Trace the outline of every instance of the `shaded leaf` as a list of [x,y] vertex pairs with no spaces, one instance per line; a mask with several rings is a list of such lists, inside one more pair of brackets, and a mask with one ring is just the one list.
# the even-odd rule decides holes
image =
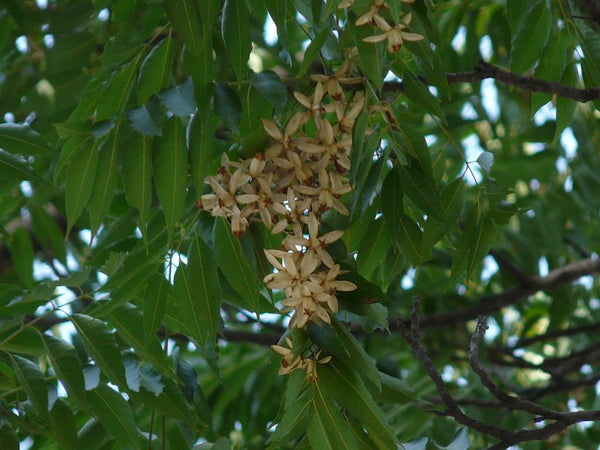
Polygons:
[[154,98],[147,103],[139,107],[129,111],[127,114],[132,128],[139,133],[146,136],[158,136],[162,135],[162,127],[165,118],[158,101]]
[[229,225],[224,219],[217,218],[214,225],[213,238],[215,244],[214,251],[218,265],[229,282],[236,292],[241,296],[251,305],[256,313],[260,313],[259,306],[259,280],[247,256],[244,252],[238,240],[233,234]]
[[347,449],[357,449],[356,441],[352,432],[347,422],[345,422],[338,409],[326,392],[323,386],[319,382],[313,384],[312,392],[313,414],[307,428],[307,436],[312,448],[336,450]]
[[128,404],[119,393],[109,387],[105,384],[100,384],[98,387],[88,392],[87,398],[90,410],[92,413],[105,428],[118,442],[138,448],[139,446],[137,429],[134,417],[133,412]]
[[390,240],[390,235],[387,227],[383,219],[378,219],[372,221],[359,247],[357,262],[359,273],[368,278],[369,276],[383,260],[388,248]]
[[122,181],[125,192],[125,196],[128,203],[139,211],[142,226],[140,228],[143,234],[145,234],[146,228],[145,224],[148,220],[152,199],[152,138],[135,133],[118,148],[121,156],[122,172]]
[[114,196],[117,183],[119,158],[118,153],[119,140],[122,136],[121,129],[121,124],[117,124],[114,130],[107,140],[104,141],[98,152],[98,163],[94,185],[91,193],[89,206],[90,218],[90,224],[93,236],[95,235],[109,210]]
[[163,88],[167,86],[171,70],[173,55],[173,41],[170,34],[157,44],[148,54],[144,59],[141,65],[138,78],[137,89],[138,103],[146,103],[152,95],[156,94]]
[[47,417],[48,413],[48,392],[43,374],[38,365],[30,360],[17,355],[10,355],[13,364],[13,368],[21,386],[23,387],[36,411],[41,417]]
[[228,56],[232,64],[238,80],[242,79],[247,69],[247,63],[251,49],[250,26],[249,28],[250,19],[245,0],[225,0],[223,9],[221,25],[222,29],[222,34]]
[[214,163],[216,155],[216,150],[214,134],[217,124],[216,116],[209,114],[200,114],[199,110],[191,120],[188,126],[188,141],[189,145],[192,180],[198,196],[201,194],[205,185],[204,178],[209,175],[211,163]]
[[196,55],[198,55],[202,47],[202,27],[195,0],[164,0],[163,6],[176,32],[176,37],[183,42],[190,51]]
[[318,384],[332,396],[336,401],[368,430],[370,435],[376,436],[380,441],[385,443],[385,448],[392,448],[395,444],[395,439],[394,434],[387,422],[384,413],[377,405],[361,380],[355,373],[343,368],[335,362],[319,367],[319,380]]
[[271,103],[279,113],[283,113],[287,103],[288,93],[286,88],[277,74],[272,71],[265,71],[257,73],[251,70],[248,74],[248,79],[253,87]]
[[98,147],[102,141],[100,140],[95,140],[87,145],[82,145],[78,152],[74,154],[66,170],[65,193],[65,202],[68,225],[67,236],[86,206],[91,196],[95,182],[98,163]]
[[468,279],[473,271],[481,262],[491,247],[495,239],[496,233],[496,228],[494,222],[488,218],[478,221],[476,217],[472,212],[469,216],[466,226],[456,244],[456,249],[452,264],[452,274],[450,282],[454,282],[465,273]]
[[188,117],[194,113],[196,109],[196,104],[194,94],[194,86],[191,78],[188,78],[185,82],[170,89],[165,90],[160,93],[159,97],[164,106],[171,112],[177,116],[184,117]]
[[120,117],[124,112],[135,83],[141,52],[136,58],[124,66],[112,77],[97,106],[95,118],[97,122],[105,119],[110,119],[114,117]]
[[75,327],[79,336],[82,340],[87,352],[94,360],[96,364],[109,379],[114,383],[122,387],[127,386],[123,361],[114,336],[105,323],[98,319],[82,314],[72,314],[71,321]]
[[523,73],[531,67],[539,57],[542,50],[546,45],[548,41],[552,27],[552,14],[548,6],[545,1],[540,1],[529,9],[524,16],[520,20],[518,29],[513,39],[510,57],[510,63],[511,71],[518,73]]
[[230,130],[237,133],[239,130],[242,113],[242,104],[236,92],[226,83],[218,83],[215,87],[214,107],[216,112]]
[[80,406],[86,406],[85,387],[83,369],[74,347],[65,341],[48,335],[42,335],[44,347],[55,373],[65,387],[70,397],[76,400]]
[[298,70],[298,75],[300,76],[304,75],[310,66],[310,65],[321,50],[326,40],[330,34],[330,30],[327,26],[322,29],[316,35],[311,41],[304,53],[304,57],[302,61]]
[[171,286],[164,277],[153,277],[147,287],[143,303],[143,318],[145,342],[152,339],[159,330],[166,308],[168,296],[172,295]]
[[42,136],[27,125],[12,123],[2,123],[0,126],[0,147],[7,152],[27,156],[33,155],[36,156],[44,156],[55,157],[57,152],[55,148],[50,145]]
[[183,212],[186,198],[188,181],[187,174],[188,157],[185,136],[185,129],[179,118],[173,117],[167,121],[164,128],[163,135],[154,141],[153,150],[154,183],[158,197],[162,206],[162,210],[166,220],[169,236],[173,236],[175,225]]
[[4,151],[0,149],[0,180],[11,180],[20,182],[24,180],[44,182],[43,178],[33,169],[31,165],[27,163],[25,159],[17,155]]
[[49,423],[54,435],[62,447],[61,448],[71,449],[75,450],[79,448],[78,446],[77,427],[72,409],[63,399],[60,398],[55,401],[53,406],[49,413]]
[[168,377],[173,377],[173,373],[168,359],[161,348],[158,337],[154,335],[147,339],[144,333],[142,313],[136,308],[130,305],[126,305],[116,309],[109,313],[110,320],[118,331],[120,336],[134,348],[137,354],[141,358],[152,366],[157,371]]
[[220,321],[220,290],[216,263],[211,248],[196,236],[193,242],[191,250],[188,256],[188,266],[180,265],[177,270],[175,277],[174,291],[176,303],[188,333],[199,343],[203,350],[209,345],[215,344]]

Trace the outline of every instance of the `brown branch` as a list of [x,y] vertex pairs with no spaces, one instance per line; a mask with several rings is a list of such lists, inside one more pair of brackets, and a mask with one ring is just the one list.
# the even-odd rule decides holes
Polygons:
[[419,297],[414,297],[412,306],[410,323],[402,323],[400,329],[403,333],[404,337],[411,347],[416,357],[423,366],[427,373],[434,383],[441,398],[447,410],[440,414],[453,417],[457,422],[480,432],[503,439],[511,431],[491,425],[465,415],[447,389],[441,375],[435,367],[427,352],[421,344],[419,332]]
[[[495,313],[509,305],[514,305],[522,302],[539,290],[549,291],[574,281],[585,275],[600,273],[600,259],[588,258],[564,266],[553,270],[545,277],[531,275],[523,278],[518,284],[508,288],[501,293],[485,296],[475,306],[425,316],[420,319],[420,328],[426,328],[448,326],[475,319],[480,315],[487,315]],[[390,331],[396,331],[409,324],[409,319],[403,318],[396,318],[389,321]]]
[[[553,82],[537,78],[512,73],[484,61],[480,60],[471,72],[446,73],[446,77],[449,84],[472,83],[479,82],[485,79],[493,79],[508,85],[513,86],[533,92],[540,92],[565,98],[584,103],[590,101],[600,99],[600,88],[595,88],[581,89],[568,86],[557,82]],[[401,92],[403,89],[403,82],[391,81],[384,84],[383,91],[388,91]],[[422,80],[425,84],[429,84],[426,80]]]
[[510,85],[534,92],[540,92],[559,96],[565,98],[571,99],[583,103],[600,98],[600,88],[579,89],[561,84],[527,76],[523,76],[506,71],[501,68],[480,60],[471,72],[447,73],[448,84],[453,84],[478,82],[490,78],[501,82]]
[[465,414],[460,409],[457,402],[448,391],[439,373],[433,364],[427,352],[422,346],[419,333],[420,319],[418,314],[419,300],[416,296],[413,301],[410,317],[410,323],[402,322],[400,328],[406,340],[412,348],[415,355],[435,384],[446,410],[436,413],[454,418],[457,422],[482,433],[499,438],[499,442],[488,449],[505,449],[520,442],[545,440],[561,432],[573,424],[583,421],[600,421],[600,410],[572,412],[558,412],[508,394],[500,389],[491,379],[487,373],[481,366],[478,358],[480,342],[487,328],[486,318],[481,315],[478,319],[477,326],[471,340],[469,355],[470,365],[485,387],[499,400],[511,410],[521,410],[537,416],[536,421],[548,420],[553,421],[541,428],[512,431],[484,423]]

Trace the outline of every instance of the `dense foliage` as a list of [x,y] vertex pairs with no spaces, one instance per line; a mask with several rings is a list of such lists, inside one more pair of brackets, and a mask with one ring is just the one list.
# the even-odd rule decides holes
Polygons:
[[270,448],[365,449],[508,448],[595,448],[600,440],[598,385],[600,378],[600,259],[600,128],[600,9],[594,1],[448,0],[5,0],[0,6],[0,325],[0,447],[90,449],[129,448]]

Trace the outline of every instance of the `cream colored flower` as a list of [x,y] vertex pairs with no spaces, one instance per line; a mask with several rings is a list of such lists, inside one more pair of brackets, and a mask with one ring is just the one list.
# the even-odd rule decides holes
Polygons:
[[318,377],[317,372],[317,364],[325,364],[329,362],[332,358],[331,356],[327,356],[323,358],[319,359],[322,350],[318,350],[313,358],[308,358],[303,360],[303,368],[306,370],[308,382],[312,382],[316,381]]
[[280,376],[281,375],[289,373],[298,368],[303,367],[303,362],[300,355],[295,354],[292,348],[292,342],[290,338],[286,336],[285,340],[289,348],[277,345],[272,345],[271,348],[283,357],[281,361],[281,365],[278,372]]
[[[374,19],[377,25],[384,33],[363,38],[363,41],[367,42],[374,43],[386,40],[388,41],[387,48],[390,53],[398,52],[401,48],[404,40],[411,41],[418,41],[424,39],[424,36],[419,34],[402,31],[407,26],[404,24],[400,24],[392,27],[383,19],[378,16]],[[411,21],[412,16],[409,12],[403,21],[407,24]]]

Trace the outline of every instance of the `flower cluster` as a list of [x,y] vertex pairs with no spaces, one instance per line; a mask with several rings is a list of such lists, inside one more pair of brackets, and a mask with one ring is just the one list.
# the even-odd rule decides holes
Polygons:
[[352,77],[352,63],[347,59],[333,75],[312,75],[315,86],[311,96],[294,91],[298,107],[283,129],[272,121],[263,119],[263,127],[273,142],[267,149],[248,160],[232,161],[224,154],[217,176],[208,177],[206,181],[212,189],[212,193],[200,197],[199,206],[229,220],[235,236],[242,237],[251,220],[260,220],[274,233],[285,233],[282,249],[265,250],[265,255],[276,271],[265,277],[264,281],[270,289],[283,291],[287,297],[282,301],[282,312],[293,312],[289,327],[303,327],[310,321],[330,323],[330,314],[338,311],[337,292],[357,289],[353,283],[336,279],[342,272],[325,247],[343,236],[341,231],[322,232],[322,216],[331,209],[347,216],[348,212],[340,197],[352,190],[346,176],[350,168],[350,154],[354,122],[366,104],[361,93],[344,93],[344,86],[359,83],[360,79]]
[[313,382],[317,379],[317,364],[325,364],[331,360],[331,356],[320,358],[321,351],[319,350],[314,353],[309,357],[303,357],[295,352],[292,347],[292,342],[290,338],[285,337],[288,347],[273,345],[270,347],[276,352],[282,356],[280,369],[279,370],[279,375],[288,374],[297,369],[302,369],[306,370],[308,381]]
[[[374,0],[368,11],[356,19],[355,25],[359,26],[370,24],[378,28],[382,33],[364,38],[363,41],[373,43],[383,41],[387,41],[387,48],[390,53],[397,53],[401,48],[404,41],[416,41],[424,39],[422,35],[415,33],[404,31],[412,18],[412,14],[408,13],[401,19],[403,23],[392,25],[380,14],[381,10],[388,7],[384,0]],[[354,0],[345,0],[337,7],[342,8],[353,6]],[[408,3],[413,3],[415,0],[399,0]]]

